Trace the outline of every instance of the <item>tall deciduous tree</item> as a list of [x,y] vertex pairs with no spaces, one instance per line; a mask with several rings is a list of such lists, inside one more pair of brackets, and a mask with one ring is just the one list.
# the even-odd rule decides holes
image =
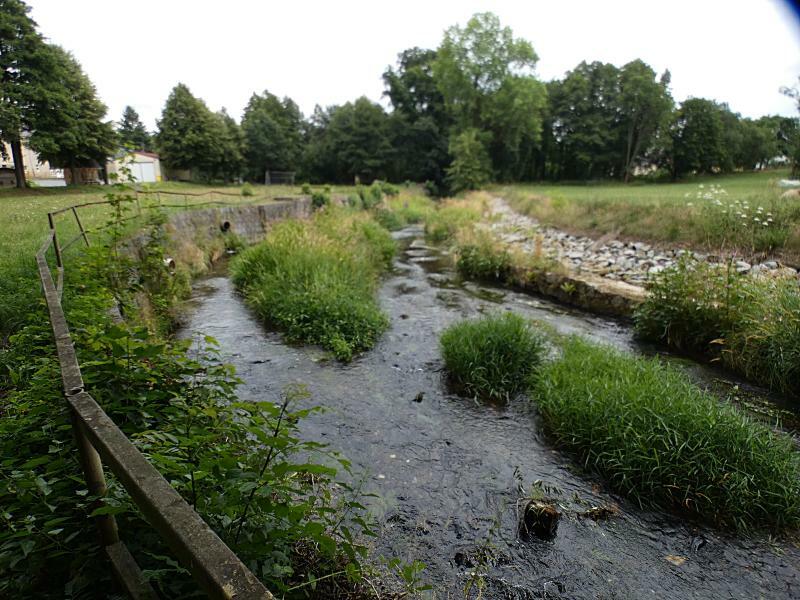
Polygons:
[[73,183],[81,183],[79,172],[80,167],[99,167],[103,169],[108,158],[115,150],[117,140],[111,122],[104,120],[107,112],[106,106],[99,100],[94,86],[72,55],[58,46],[50,46],[53,70],[49,75],[56,84],[40,103],[35,114],[31,119],[32,130],[29,140],[30,147],[38,152],[39,156],[54,166],[71,170]]
[[724,129],[720,107],[713,101],[700,98],[690,98],[682,103],[672,124],[670,136],[671,148],[667,154],[673,178],[676,178],[688,173],[710,173],[721,168],[725,155]]
[[136,150],[149,150],[151,146],[151,138],[144,125],[141,121],[138,113],[130,106],[126,106],[123,112],[122,118],[117,129],[119,141],[124,147]]
[[168,168],[192,170],[195,177],[212,178],[219,170],[219,166],[224,160],[221,141],[225,134],[225,128],[221,119],[209,110],[205,103],[194,96],[186,85],[179,83],[172,91],[166,102],[158,126],[159,130],[156,136],[156,143],[162,160]]
[[302,127],[303,117],[297,105],[289,98],[281,99],[265,90],[262,95],[256,94],[252,95],[245,109],[242,121],[242,129],[245,141],[245,154],[249,177],[255,180],[263,181],[266,170],[290,171],[297,170],[302,153]]
[[393,161],[392,175],[395,180],[434,181],[438,186],[443,182],[445,169],[450,159],[448,152],[448,133],[450,122],[444,103],[444,99],[436,84],[433,73],[433,65],[436,59],[436,51],[412,48],[399,54],[397,68],[388,67],[383,76],[386,87],[385,95],[389,97],[394,110],[390,119],[391,141],[395,151]]
[[226,181],[236,181],[242,176],[245,167],[244,152],[244,136],[241,128],[231,116],[227,112],[224,107],[216,116],[221,122],[223,129],[222,137],[220,140],[222,160],[218,168],[219,175]]
[[509,27],[502,27],[498,18],[493,13],[479,13],[472,17],[465,27],[454,26],[447,30],[438,51],[433,71],[437,85],[444,99],[446,108],[454,124],[453,135],[474,128],[489,133],[490,139],[487,145],[495,172],[502,178],[512,178],[524,171],[523,148],[525,142],[539,142],[546,103],[546,89],[534,76],[534,69],[538,58],[529,41],[515,38]]
[[642,61],[637,59],[623,66],[619,74],[619,103],[621,127],[624,134],[624,146],[625,150],[623,168],[625,183],[633,174],[634,166],[651,144],[655,134],[660,127],[667,125],[667,119],[673,106],[673,102],[668,90],[670,75],[667,70],[657,82],[655,72]]
[[491,174],[491,166],[489,156],[481,137],[486,135],[476,129],[472,128],[463,131],[453,139],[450,145],[450,153],[454,158],[447,170],[447,181],[452,191],[457,192],[461,191],[478,189],[489,182]]

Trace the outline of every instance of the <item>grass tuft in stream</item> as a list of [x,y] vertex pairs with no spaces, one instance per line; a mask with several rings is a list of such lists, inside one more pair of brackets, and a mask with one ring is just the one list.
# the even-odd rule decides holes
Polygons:
[[544,338],[523,318],[512,313],[504,313],[499,315],[489,315],[478,319],[459,322],[449,327],[441,336],[441,346],[446,368],[456,386],[469,395],[495,400],[506,399],[527,388],[532,375],[542,360],[545,350]]
[[757,423],[694,385],[685,374],[654,359],[631,356],[603,346],[592,345],[576,337],[565,340],[561,358],[542,367],[532,394],[541,411],[546,426],[559,445],[577,454],[585,467],[606,477],[613,488],[644,505],[657,505],[684,510],[720,525],[741,529],[795,527],[800,525],[800,456],[789,436],[774,433],[767,426]]
[[376,301],[375,294],[380,273],[390,265],[395,251],[395,244],[388,232],[366,214],[339,209],[326,208],[308,221],[288,221],[276,225],[264,242],[247,250],[235,260],[231,267],[232,279],[261,317],[282,330],[288,340],[321,345],[341,360],[350,361],[355,353],[371,348],[388,325],[388,320]]

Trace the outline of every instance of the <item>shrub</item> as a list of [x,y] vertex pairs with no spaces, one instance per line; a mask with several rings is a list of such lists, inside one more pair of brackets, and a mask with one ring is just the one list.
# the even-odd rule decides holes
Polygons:
[[254,191],[253,187],[250,183],[246,183],[242,186],[241,191],[241,195],[244,197],[250,197],[254,196]]
[[374,211],[373,215],[377,222],[379,223],[385,228],[390,231],[395,231],[401,229],[407,225],[407,223],[403,217],[398,213],[389,209],[379,208]]
[[328,193],[324,192],[314,192],[312,195],[312,207],[315,209],[319,209],[330,204],[330,197]]
[[292,221],[278,224],[264,243],[244,251],[231,266],[232,278],[262,318],[278,327],[290,341],[318,344],[331,351],[339,360],[350,361],[356,352],[371,348],[389,324],[374,297],[379,274],[390,263],[395,250],[395,244],[388,232],[365,214],[346,214],[339,209],[319,214],[309,222]]
[[311,195],[312,193],[312,188],[310,184],[308,183],[303,183],[301,187],[301,191],[303,195]]
[[509,398],[528,387],[532,375],[541,362],[545,349],[544,338],[523,318],[512,313],[504,313],[500,315],[490,315],[474,320],[459,322],[449,327],[441,336],[440,343],[446,368],[455,386],[468,395],[497,400]]
[[481,204],[472,200],[450,200],[440,206],[438,210],[428,214],[425,227],[426,235],[432,242],[441,242],[452,239],[460,229],[464,228],[481,220],[485,207]]
[[794,279],[762,279],[738,275],[731,265],[721,266],[685,259],[672,268],[664,271],[651,279],[648,285],[650,293],[635,315],[637,333],[644,338],[665,343],[680,350],[704,354],[755,381],[786,393],[800,393],[800,287]]
[[774,433],[766,426],[752,421],[735,409],[696,387],[683,373],[652,358],[633,357],[607,347],[591,345],[574,336],[564,342],[563,357],[543,367],[536,379],[534,394],[546,427],[558,444],[576,454],[583,466],[604,476],[613,488],[643,505],[658,505],[698,515],[720,525],[746,529],[752,527],[791,527],[800,525],[800,457],[788,435]]
[[434,209],[434,204],[430,199],[420,196],[412,196],[403,195],[388,198],[387,205],[389,209],[399,215],[401,219],[410,224],[422,223]]
[[511,274],[513,266],[512,257],[507,248],[496,240],[489,231],[467,231],[459,236],[457,247],[457,260],[456,265],[458,270],[463,276],[477,279],[506,281]]
[[399,195],[400,189],[395,185],[385,181],[381,181],[377,183],[379,183],[382,193],[387,196],[392,197]]
[[363,202],[361,198],[358,194],[350,194],[347,198],[348,206],[355,209],[363,209]]

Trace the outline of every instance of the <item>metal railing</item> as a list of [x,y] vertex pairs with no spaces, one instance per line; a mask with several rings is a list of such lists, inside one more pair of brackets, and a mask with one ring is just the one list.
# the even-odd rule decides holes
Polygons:
[[[90,245],[88,234],[78,214],[78,209],[86,206],[115,203],[109,200],[74,205],[48,213],[49,233],[35,257],[54,336],[61,372],[62,381],[80,461],[89,492],[92,496],[103,497],[107,491],[103,465],[107,465],[125,488],[142,513],[209,597],[216,599],[273,599],[272,594],[263,585],[133,444],[85,389],[80,369],[61,302],[64,277],[63,250],[82,238],[86,246]],[[128,595],[135,599],[156,599],[156,595],[120,537],[114,515],[107,514],[95,516],[102,544],[117,579]],[[61,246],[59,240],[55,217],[70,210],[74,217],[80,232]],[[57,276],[54,283],[47,255],[51,247],[54,251]],[[211,201],[191,207],[214,204],[230,205],[235,203]],[[176,194],[200,196],[209,194]]]

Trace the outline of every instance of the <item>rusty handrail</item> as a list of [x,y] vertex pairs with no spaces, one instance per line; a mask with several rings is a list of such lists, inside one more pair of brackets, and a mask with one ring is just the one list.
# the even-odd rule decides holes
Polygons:
[[[230,600],[270,600],[274,598],[267,589],[132,443],[84,388],[84,384],[61,301],[64,266],[54,215],[72,210],[81,233],[67,243],[71,244],[82,237],[88,247],[89,239],[77,213],[77,208],[114,201],[100,201],[73,206],[48,213],[49,234],[36,254],[36,261],[54,336],[60,366],[63,390],[69,407],[73,431],[85,480],[91,495],[100,497],[106,494],[103,460],[121,482],[141,511],[210,598]],[[136,600],[156,600],[156,593],[145,579],[137,563],[119,537],[116,521],[113,515],[100,515],[95,517],[103,546],[117,579],[130,597]],[[46,253],[53,247],[58,273],[58,284],[54,283]]]

